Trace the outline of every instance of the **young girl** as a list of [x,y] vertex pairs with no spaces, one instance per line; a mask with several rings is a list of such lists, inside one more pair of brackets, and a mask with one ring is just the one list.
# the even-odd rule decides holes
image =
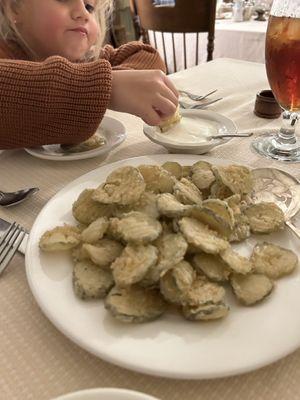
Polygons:
[[99,125],[107,108],[118,111],[130,113],[140,117],[149,125],[157,125],[175,112],[178,102],[177,90],[163,72],[165,67],[157,52],[150,46],[137,42],[129,43],[115,50],[110,46],[101,47],[105,30],[105,17],[111,7],[111,0],[1,0],[0,9],[0,149],[19,148],[58,143],[66,144],[84,141],[94,133]]

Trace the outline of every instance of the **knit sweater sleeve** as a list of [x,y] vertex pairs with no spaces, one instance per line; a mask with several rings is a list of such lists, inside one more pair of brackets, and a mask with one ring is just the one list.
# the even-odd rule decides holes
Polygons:
[[166,68],[164,63],[156,49],[151,46],[138,41],[125,44],[116,49],[109,45],[106,45],[102,50],[101,54],[101,58],[108,60],[113,68],[114,69],[159,69],[165,72]]
[[47,59],[43,62],[35,62],[5,59],[0,59],[0,149],[20,148],[58,143],[76,143],[85,140],[95,132],[101,121],[109,103],[111,91],[111,66],[108,60],[99,60],[90,63],[74,64],[61,57],[55,56]]

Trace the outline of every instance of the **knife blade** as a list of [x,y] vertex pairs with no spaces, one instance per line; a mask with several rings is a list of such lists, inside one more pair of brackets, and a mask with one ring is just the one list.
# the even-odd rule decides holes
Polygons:
[[[0,239],[3,233],[10,227],[11,223],[1,218],[0,219]],[[26,247],[29,235],[30,234],[26,233],[23,240],[20,245],[18,251],[24,255],[25,255]]]

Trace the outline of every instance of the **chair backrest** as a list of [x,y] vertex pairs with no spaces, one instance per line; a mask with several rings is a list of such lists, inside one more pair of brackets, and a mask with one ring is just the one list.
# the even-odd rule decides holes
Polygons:
[[199,55],[199,33],[204,32],[208,32],[207,56],[207,61],[212,60],[214,45],[215,19],[216,13],[216,0],[175,0],[175,6],[155,6],[153,0],[133,0],[135,12],[138,16],[141,29],[141,35],[145,43],[150,43],[148,31],[153,31],[154,45],[157,49],[157,32],[161,32],[163,52],[166,64],[166,49],[164,33],[171,33],[172,37],[172,43],[174,70],[177,71],[176,60],[176,46],[174,37],[174,33],[183,33],[184,68],[187,68],[186,39],[186,33],[197,33],[196,40],[195,62],[196,66],[199,62],[198,53]]

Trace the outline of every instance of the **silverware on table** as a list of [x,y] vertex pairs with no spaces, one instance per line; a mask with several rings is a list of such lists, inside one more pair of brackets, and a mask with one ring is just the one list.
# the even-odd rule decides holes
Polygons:
[[12,206],[18,204],[26,199],[30,196],[34,194],[38,191],[39,191],[39,188],[27,188],[25,189],[20,190],[13,192],[6,192],[0,191],[0,206],[5,207]]
[[[9,222],[1,218],[0,219],[0,240],[1,240],[9,229],[12,224]],[[18,249],[19,252],[23,254],[25,254],[26,247],[29,235],[27,231],[25,231],[25,235]]]
[[0,237],[0,275],[2,274],[17,251],[21,244],[26,234],[25,229],[14,221],[10,226],[8,230]]
[[194,104],[190,104],[180,101],[179,102],[180,107],[183,109],[201,109],[207,107],[207,106],[217,102],[221,100],[222,100],[222,98],[218,98],[218,99],[213,100],[203,103],[197,104],[199,103]]
[[185,95],[189,98],[194,101],[200,101],[215,93],[218,90],[216,89],[204,95],[199,95],[193,94],[187,91],[183,90],[179,90],[179,93]]
[[294,226],[291,220],[297,213],[300,208],[300,183],[296,178],[284,171],[274,168],[258,168],[251,171],[254,178],[254,191],[252,195],[253,202],[273,202],[279,206],[285,215],[285,223],[296,236],[300,239],[300,229]]
[[251,137],[253,134],[253,132],[249,132],[247,133],[243,133],[229,134],[231,133],[226,134],[214,135],[207,138],[211,139],[228,138],[233,137]]

